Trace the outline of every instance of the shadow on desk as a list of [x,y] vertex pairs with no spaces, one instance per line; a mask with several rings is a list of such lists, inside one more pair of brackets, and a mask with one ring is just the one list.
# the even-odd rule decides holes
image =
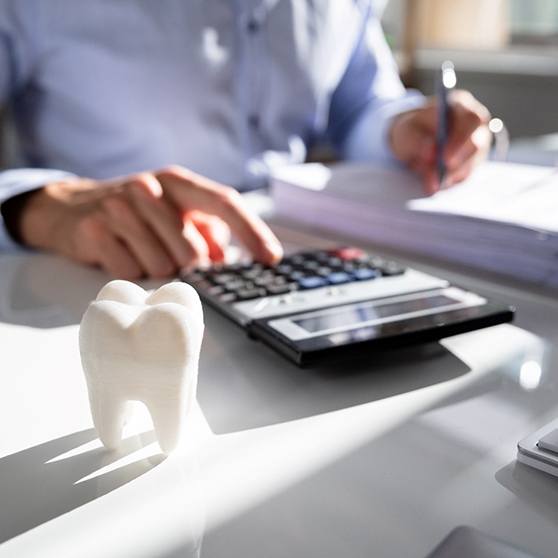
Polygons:
[[[100,447],[74,455],[71,451],[96,439],[95,431],[90,429],[71,434],[27,449],[0,459],[0,481],[2,500],[0,507],[0,544],[14,537],[108,493],[133,480],[159,464],[163,458],[160,454],[133,462],[89,479],[88,476],[153,442],[155,438],[152,432],[124,439],[120,452],[109,452]],[[63,456],[70,451],[70,456]]]
[[542,515],[555,523],[558,523],[558,485],[555,477],[518,462],[514,461],[497,471],[495,478],[499,483]]
[[200,365],[198,399],[211,429],[218,434],[239,431],[302,418],[383,399],[457,378],[469,372],[469,367],[441,345],[436,343],[381,353],[373,353],[342,363],[333,363],[305,369],[299,368],[262,343],[249,339],[244,331],[223,318],[210,308],[205,309],[206,330]]

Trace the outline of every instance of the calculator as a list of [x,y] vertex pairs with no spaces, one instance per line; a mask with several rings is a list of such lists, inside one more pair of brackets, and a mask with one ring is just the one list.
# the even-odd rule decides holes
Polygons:
[[445,280],[402,265],[396,261],[368,253],[356,247],[340,247],[334,249],[304,251],[285,256],[278,264],[271,266],[256,262],[219,265],[182,274],[181,279],[194,287],[204,301],[247,331],[253,339],[259,339],[297,364],[303,366],[339,358],[347,358],[411,344],[436,341],[445,337],[513,320],[514,308],[491,302],[481,296],[450,284]]

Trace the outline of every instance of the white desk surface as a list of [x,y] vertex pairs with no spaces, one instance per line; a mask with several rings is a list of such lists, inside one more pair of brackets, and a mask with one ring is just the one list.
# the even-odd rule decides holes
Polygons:
[[[241,557],[424,557],[455,525],[470,525],[516,544],[544,558],[555,557],[558,546],[558,480],[515,463],[516,441],[558,415],[558,304],[555,298],[526,287],[506,286],[453,269],[400,258],[424,270],[437,273],[483,294],[517,305],[517,326],[505,325],[445,340],[442,344],[371,357],[359,365],[300,370],[208,309],[201,363],[198,397],[201,410],[191,427],[191,441],[182,452],[162,461],[145,412],[141,412],[128,431],[130,436],[119,455],[102,451],[93,431],[77,347],[77,325],[86,306],[107,279],[101,272],[82,268],[52,256],[24,254],[0,256],[0,557]],[[325,240],[279,228],[280,236],[295,245],[324,245]]]

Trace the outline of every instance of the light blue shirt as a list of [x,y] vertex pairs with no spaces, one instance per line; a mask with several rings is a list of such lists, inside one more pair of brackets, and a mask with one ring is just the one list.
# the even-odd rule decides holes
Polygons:
[[[393,163],[387,136],[392,116],[421,104],[420,96],[405,91],[369,0],[0,0],[0,106],[10,104],[22,148],[23,168],[0,172],[0,201],[67,175],[106,178],[178,164],[241,190],[261,186],[274,165],[304,161],[309,146],[327,139],[344,159]],[[0,226],[0,246],[10,246],[4,227]]]

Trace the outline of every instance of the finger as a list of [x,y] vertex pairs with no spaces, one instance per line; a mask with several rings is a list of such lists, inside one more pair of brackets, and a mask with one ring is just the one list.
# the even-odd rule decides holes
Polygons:
[[402,114],[411,114],[415,125],[421,128],[430,135],[434,135],[436,131],[438,119],[437,102],[437,97],[431,97],[423,107]]
[[437,192],[440,188],[439,177],[438,178],[437,168],[429,162],[417,158],[409,163],[409,168],[422,178],[423,190],[427,195],[431,195]]
[[189,216],[202,236],[205,240],[209,249],[209,256],[212,261],[217,262],[223,262],[225,258],[225,253],[230,241],[230,229],[224,221],[217,217],[197,212],[191,212]]
[[449,169],[449,185],[455,184],[464,180],[471,174],[474,169],[486,156],[489,150],[491,137],[490,132],[487,127],[482,127],[477,130],[461,151],[458,164]]
[[102,204],[109,228],[126,244],[147,275],[154,277],[165,277],[175,273],[176,267],[155,235],[137,213],[133,210],[125,199],[113,196],[103,200]]
[[282,248],[277,238],[269,228],[262,220],[247,209],[240,195],[234,190],[188,171],[179,167],[173,168],[157,173],[157,177],[170,197],[177,206],[186,211],[197,210],[220,217],[230,226],[232,231],[251,252],[256,259],[269,263],[274,263],[282,257]]
[[467,161],[478,153],[478,147],[470,140],[465,142],[448,163],[446,167],[448,172],[450,174],[457,170]]
[[395,120],[390,131],[390,143],[393,151],[397,158],[408,165],[415,159],[428,160],[435,157],[435,143],[434,141],[435,133],[427,123],[433,123],[437,115],[432,112],[430,108],[423,108],[403,113],[398,116]]
[[473,134],[480,128],[486,126],[490,118],[490,114],[486,108],[467,92],[461,91],[452,96],[450,130],[450,135],[445,150],[444,157],[448,166],[459,164],[454,160],[459,158],[459,153],[462,148],[470,139]]
[[447,182],[448,186],[454,185],[468,178],[473,171],[476,165],[477,161],[476,155],[472,155],[469,159],[467,159],[457,168],[449,174],[447,178]]
[[491,136],[490,132],[487,126],[483,126],[478,128],[473,132],[468,140],[458,149],[454,155],[448,162],[447,166],[450,171],[458,168],[466,161],[472,157],[476,157],[478,161],[482,160],[488,153],[490,148]]
[[186,241],[191,247],[192,252],[194,255],[188,263],[184,266],[187,270],[199,266],[209,265],[210,261],[210,249],[205,239],[191,219],[185,218],[183,228],[183,235]]
[[203,255],[191,241],[184,236],[184,225],[182,217],[177,209],[164,199],[161,186],[153,175],[147,175],[134,178],[128,185],[129,197],[138,213],[156,235],[178,268],[182,268],[197,262]]
[[83,262],[99,265],[113,277],[130,280],[141,278],[143,273],[139,264],[127,248],[117,239],[100,218],[93,216],[88,216],[81,221],[78,227],[76,236],[77,244],[80,248],[80,256]]
[[441,187],[438,174],[436,169],[431,166],[426,167],[421,174],[422,175],[424,192],[428,195],[432,195],[439,191]]

